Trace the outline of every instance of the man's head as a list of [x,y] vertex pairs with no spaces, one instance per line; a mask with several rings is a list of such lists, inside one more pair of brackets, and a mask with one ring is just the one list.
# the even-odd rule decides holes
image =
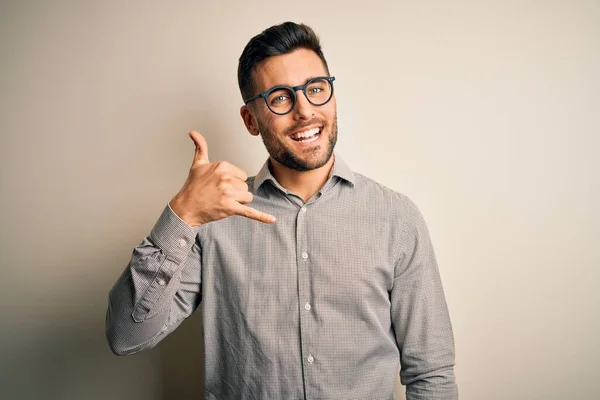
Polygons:
[[[336,104],[332,79],[310,80],[316,77],[329,77],[329,70],[317,36],[309,26],[287,22],[268,29],[251,39],[240,56],[238,68],[238,82],[245,104],[240,111],[248,131],[254,135],[260,135],[272,159],[289,168],[301,171],[311,170],[325,165],[332,155],[337,138],[337,123]],[[294,95],[287,91],[273,91],[262,97],[258,96],[277,86],[295,87],[309,83],[304,90],[299,89],[294,91],[296,100],[294,105],[293,100]],[[306,139],[299,136],[312,135]],[[293,105],[290,111],[286,104]]]

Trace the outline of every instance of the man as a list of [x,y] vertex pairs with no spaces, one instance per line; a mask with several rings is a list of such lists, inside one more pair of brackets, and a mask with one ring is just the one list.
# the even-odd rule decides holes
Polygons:
[[227,162],[209,163],[207,143],[198,132],[189,133],[197,149],[187,181],[166,207],[149,236],[134,250],[130,263],[110,293],[107,317],[107,335],[112,351],[123,356],[156,346],[203,302],[206,399],[393,399],[393,384],[400,364],[402,381],[407,387],[407,400],[458,398],[454,375],[454,345],[452,329],[434,253],[426,225],[416,206],[406,197],[352,171],[334,151],[337,137],[336,101],[331,77],[317,37],[309,27],[288,22],[268,29],[250,40],[239,59],[238,80],[245,105],[241,107],[241,116],[249,133],[262,138],[270,156],[256,176],[250,178],[239,168]]

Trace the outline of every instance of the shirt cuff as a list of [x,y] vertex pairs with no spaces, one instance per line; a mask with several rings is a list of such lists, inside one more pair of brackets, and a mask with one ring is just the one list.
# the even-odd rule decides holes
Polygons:
[[196,231],[175,214],[168,203],[155,225],[150,234],[150,239],[163,251],[167,258],[179,264],[185,260],[195,241]]

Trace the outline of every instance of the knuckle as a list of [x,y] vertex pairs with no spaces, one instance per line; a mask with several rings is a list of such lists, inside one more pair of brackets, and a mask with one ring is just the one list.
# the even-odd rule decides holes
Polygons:
[[219,181],[221,182],[217,183],[217,189],[222,193],[226,193],[228,190],[229,185],[224,181]]
[[230,182],[232,178],[228,173],[222,173],[219,178],[220,181],[223,182]]
[[215,170],[220,172],[224,172],[228,171],[228,163],[225,161],[217,161],[215,164]]
[[219,169],[215,169],[215,174],[217,178],[218,181],[231,181],[232,176],[230,172],[227,170],[223,168],[217,168]]

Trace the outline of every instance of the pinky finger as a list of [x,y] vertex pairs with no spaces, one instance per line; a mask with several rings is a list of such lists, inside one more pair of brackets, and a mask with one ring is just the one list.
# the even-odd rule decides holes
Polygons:
[[276,218],[270,214],[264,213],[253,208],[240,204],[239,207],[236,207],[235,214],[259,221],[265,223],[274,223],[276,220]]

